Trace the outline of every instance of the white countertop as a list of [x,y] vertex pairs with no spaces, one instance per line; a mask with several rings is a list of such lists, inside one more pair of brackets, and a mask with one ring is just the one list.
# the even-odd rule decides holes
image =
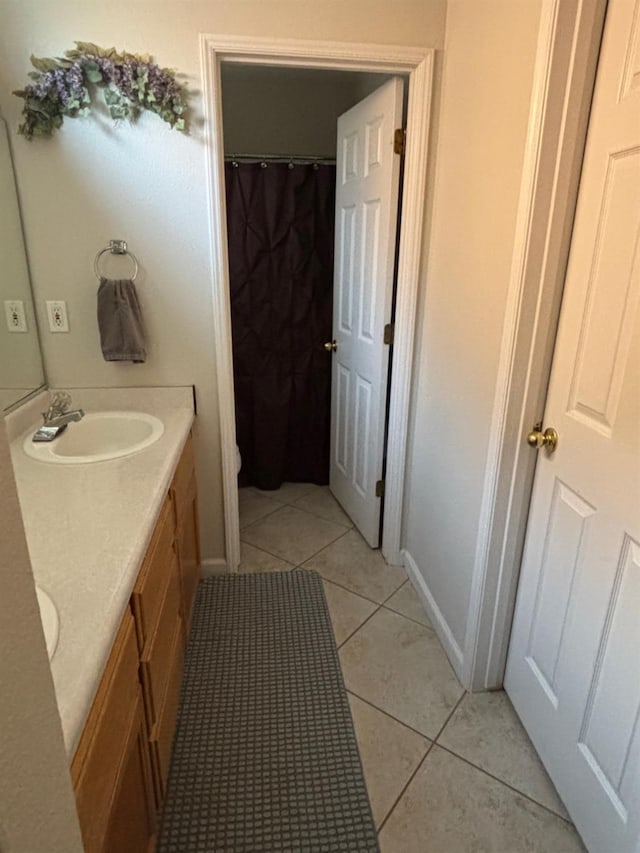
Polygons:
[[159,440],[139,453],[113,460],[81,465],[46,464],[27,457],[21,447],[21,437],[27,428],[40,426],[45,393],[7,417],[13,463],[35,581],[53,598],[60,617],[60,635],[51,666],[67,752],[71,759],[80,737],[107,660],[176,465],[193,422],[192,390],[186,388],[107,389],[79,389],[71,391],[74,405],[89,411],[128,410],[152,413],[162,420],[166,429]]

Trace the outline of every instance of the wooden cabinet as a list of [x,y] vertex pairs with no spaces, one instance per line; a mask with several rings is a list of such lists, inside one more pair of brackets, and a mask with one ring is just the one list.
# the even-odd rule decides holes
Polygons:
[[149,853],[154,849],[157,818],[163,803],[178,708],[186,637],[199,576],[199,557],[196,489],[192,443],[189,437],[161,511],[132,593],[130,609],[126,610],[71,767],[85,853]]
[[177,551],[179,560],[182,586],[183,614],[185,636],[188,636],[191,623],[192,607],[200,574],[200,561],[197,496],[192,436],[189,436],[170,488],[170,493],[173,499],[175,515]]
[[173,736],[179,704],[183,660],[184,654],[184,640],[182,630],[182,623],[176,625],[173,633],[170,651],[166,659],[166,684],[150,736],[151,755],[154,772],[157,799],[159,803],[163,803],[170,761]]
[[85,853],[136,853],[147,850],[153,840],[156,824],[156,810],[141,689],[138,679],[138,651],[132,615],[127,611],[123,619],[109,660],[73,761],[71,770]]

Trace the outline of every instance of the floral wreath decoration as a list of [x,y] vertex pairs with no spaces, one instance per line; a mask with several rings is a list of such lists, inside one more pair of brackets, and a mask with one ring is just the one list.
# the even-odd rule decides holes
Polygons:
[[144,110],[157,114],[174,129],[185,132],[186,90],[176,80],[175,69],[160,68],[148,54],[141,55],[101,48],[93,43],[75,42],[76,48],[65,52],[64,57],[42,59],[31,56],[31,63],[36,70],[29,73],[32,83],[13,93],[24,99],[23,120],[17,131],[30,140],[36,137],[48,137],[63,124],[64,118],[84,117],[90,115],[91,87],[100,87],[103,91],[103,96],[111,117],[116,121],[128,118],[134,122]]

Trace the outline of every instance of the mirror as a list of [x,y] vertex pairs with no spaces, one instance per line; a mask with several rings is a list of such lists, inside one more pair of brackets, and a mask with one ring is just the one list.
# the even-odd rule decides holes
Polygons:
[[44,385],[45,379],[31,290],[13,167],[6,124],[0,117],[0,409],[5,410],[12,407],[22,399]]

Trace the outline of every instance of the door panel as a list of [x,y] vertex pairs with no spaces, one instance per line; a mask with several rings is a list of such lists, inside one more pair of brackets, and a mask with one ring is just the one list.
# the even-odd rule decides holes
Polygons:
[[640,0],[610,0],[586,147],[577,211],[545,416],[547,424],[559,430],[557,451],[539,453],[506,676],[505,686],[589,850],[604,853],[636,853],[640,847],[640,427],[640,53]]
[[400,164],[400,158],[393,152],[393,136],[402,119],[402,81],[393,78],[342,116],[338,120],[334,305],[334,337],[338,346],[333,356],[330,488],[372,548],[379,546],[380,498],[376,496],[376,481],[382,477],[388,361],[388,348],[383,342],[384,325],[391,320]]

